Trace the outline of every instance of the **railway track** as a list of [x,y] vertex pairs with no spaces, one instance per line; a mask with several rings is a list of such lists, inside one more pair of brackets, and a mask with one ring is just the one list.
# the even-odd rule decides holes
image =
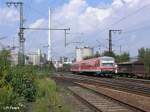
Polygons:
[[130,107],[122,103],[112,99],[101,94],[95,92],[89,89],[89,91],[86,87],[86,89],[82,87],[76,86],[72,86],[74,87],[68,87],[71,92],[73,92],[74,95],[80,100],[87,105],[96,112],[145,112],[140,110],[139,110],[132,107]]
[[61,76],[65,77],[63,78],[68,78],[73,79],[77,81],[84,81],[89,83],[91,83],[89,82],[94,83],[98,85],[110,87],[114,89],[125,91],[132,93],[141,95],[150,97],[150,87],[142,85],[143,84],[139,83],[134,82],[136,83],[133,82],[120,80],[116,79],[100,78],[88,76],[69,74],[61,74]]
[[81,83],[72,82],[71,80],[65,81],[64,80],[64,84],[62,83],[63,81],[58,78],[57,80],[56,78],[56,82],[58,82],[62,85],[60,86],[64,85],[72,94],[76,99],[84,105],[88,107],[87,108],[83,107],[86,108],[83,110],[89,111],[90,109],[90,112],[146,112],[144,111],[139,109],[132,106],[131,106],[119,101],[120,100],[116,100],[110,97],[95,91],[87,86],[85,87],[81,85],[79,84]]
[[[54,77],[57,81],[57,79],[62,81],[65,82],[69,82],[74,83],[79,86],[91,90],[95,92],[94,94],[97,93],[102,96],[109,97],[109,99],[112,99],[118,102],[119,102],[124,105],[128,106],[132,108],[129,112],[134,109],[138,109],[137,110],[133,112],[149,112],[150,108],[149,106],[150,104],[150,97],[144,96],[140,94],[139,96],[137,93],[135,93],[133,94],[132,92],[128,90],[129,91],[124,92],[124,89],[118,90],[118,88],[117,86],[117,90],[109,87],[108,86],[104,86],[108,84],[104,83],[104,84],[94,80],[93,77],[83,76],[77,75],[70,75],[70,77],[63,74],[59,74],[58,76]],[[83,102],[88,104],[90,108],[91,107],[94,107],[94,111],[99,111],[92,104],[91,106],[90,100],[90,98],[88,102],[83,99],[80,95],[79,92],[81,91],[78,91],[74,90],[76,91],[75,96],[79,97],[78,98],[83,100]],[[92,86],[92,88],[89,86],[88,88],[88,84],[89,85],[94,86],[94,89]],[[123,111],[118,111],[120,112],[125,112]],[[88,96],[84,97],[87,98],[88,98]],[[87,85],[86,87],[83,85]],[[72,88],[71,91],[73,92]],[[113,111],[116,112],[118,112],[117,111]],[[82,92],[85,93],[87,92]],[[103,111],[106,112],[108,111]],[[88,81],[87,79],[88,77]],[[99,102],[98,104],[100,104]],[[97,98],[96,99],[97,101]]]
[[127,78],[117,77],[119,78],[115,78],[114,80],[125,81],[131,83],[129,82],[133,83],[134,81],[135,84],[139,84],[147,87],[150,87],[150,80],[138,79],[131,78]]

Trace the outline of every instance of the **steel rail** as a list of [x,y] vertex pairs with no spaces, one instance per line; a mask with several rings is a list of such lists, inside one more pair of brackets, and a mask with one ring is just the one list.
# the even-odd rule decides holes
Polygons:
[[89,81],[94,82],[98,84],[102,84],[104,86],[110,87],[116,89],[122,90],[132,93],[141,95],[146,96],[150,96],[150,89],[149,87],[145,87],[140,85],[138,85],[131,83],[127,83],[122,81],[118,81],[109,79],[101,79],[94,77],[84,76],[78,75],[68,74],[70,75],[66,74],[62,76],[70,78],[72,78],[82,81]]
[[[72,80],[68,79],[69,80],[62,79],[62,77],[57,77],[56,80],[60,80],[58,79],[63,80],[65,80],[65,83],[67,81],[71,82],[76,85],[76,86],[81,87],[85,89],[89,90],[89,93],[91,90],[92,93],[99,96],[100,97],[104,97],[112,100],[114,103],[122,105],[122,107],[136,112],[147,112],[139,108],[128,104],[113,98],[102,93],[99,93],[99,92],[92,89],[87,86],[87,87],[81,85],[77,83]],[[87,106],[96,112],[106,112],[100,108],[102,107],[100,107],[96,106],[90,102],[90,99],[88,99],[88,96],[85,100],[82,96],[81,97],[79,93],[75,92],[72,90],[68,88],[67,88],[70,92],[71,90],[71,94],[72,92],[74,96],[83,103],[87,105],[89,105]],[[96,103],[98,99],[94,99],[94,100]],[[105,105],[110,106],[108,104]],[[112,103],[111,100],[110,102]]]

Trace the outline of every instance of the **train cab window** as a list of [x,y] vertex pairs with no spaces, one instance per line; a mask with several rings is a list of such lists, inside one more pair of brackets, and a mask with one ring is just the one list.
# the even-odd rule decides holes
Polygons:
[[112,67],[113,65],[113,63],[102,63],[102,66]]

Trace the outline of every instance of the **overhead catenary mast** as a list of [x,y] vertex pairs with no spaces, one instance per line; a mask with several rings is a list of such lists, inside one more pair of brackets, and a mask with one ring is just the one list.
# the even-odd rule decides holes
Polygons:
[[24,47],[25,40],[24,35],[24,27],[23,22],[24,24],[23,11],[23,2],[15,2],[11,1],[13,2],[6,2],[6,3],[8,6],[9,7],[12,5],[16,7],[19,7],[20,9],[20,29],[19,27],[20,30],[18,34],[19,36],[19,45],[18,60],[18,64],[20,65],[24,65],[25,63]]
[[[66,33],[68,32],[65,32],[71,29],[69,28],[51,28],[51,22],[52,24],[51,19],[51,14],[52,16],[51,11],[51,10],[49,7],[49,14],[48,12],[49,18],[48,28],[33,28],[27,27],[22,29],[27,30],[48,30],[48,47],[47,45],[48,49],[48,58],[47,59],[50,63],[52,60],[52,47],[51,34],[51,30],[55,30],[64,31],[65,35],[65,39],[66,37]],[[66,41],[65,44],[66,46]]]
[[113,50],[112,49],[112,32],[117,32],[121,33],[121,30],[117,30],[111,29],[109,31],[109,52],[110,54]]
[[[52,61],[52,50],[51,37],[51,31],[52,30],[48,30],[48,61]],[[49,7],[49,21],[48,25],[49,29],[51,29],[51,9]]]

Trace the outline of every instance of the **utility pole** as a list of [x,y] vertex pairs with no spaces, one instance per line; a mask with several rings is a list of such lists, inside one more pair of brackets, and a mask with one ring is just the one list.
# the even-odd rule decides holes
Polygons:
[[67,39],[66,40],[67,36],[67,29],[64,30],[65,34],[65,43],[64,41],[65,45],[66,48],[67,45],[67,41],[66,43]]
[[112,32],[119,32],[120,34],[121,30],[111,30],[113,29],[109,30],[109,50],[110,54],[112,51]]
[[122,45],[119,46],[120,50],[120,54],[122,54]]
[[12,5],[16,7],[16,8],[19,7],[20,13],[20,29],[19,27],[20,30],[18,34],[19,36],[19,45],[18,60],[18,64],[20,65],[24,65],[25,61],[24,54],[24,44],[25,40],[24,35],[23,20],[24,22],[23,13],[23,2],[6,2],[6,3],[8,7],[12,6]]
[[27,30],[56,30],[65,31],[65,41],[66,39],[67,31],[71,30],[69,29],[71,28],[49,28],[51,29],[47,28],[33,28],[27,27],[22,29]]
[[[52,48],[51,35],[51,31],[52,30],[48,30],[48,61],[52,61]],[[49,7],[49,27],[48,25],[49,29],[51,29],[51,9]]]
[[[67,45],[66,40],[67,32],[68,30],[69,32],[70,28],[22,28],[25,30],[50,30],[48,31],[55,30],[64,31],[65,33],[65,48]],[[49,40],[49,43],[51,43],[51,37]],[[49,49],[52,50],[52,45],[50,45],[51,48]],[[48,61],[52,61],[52,57],[51,59],[51,60]],[[50,56],[51,55],[52,56],[52,54],[48,55]],[[49,45],[47,46],[49,47]],[[50,33],[49,34],[50,36]]]

